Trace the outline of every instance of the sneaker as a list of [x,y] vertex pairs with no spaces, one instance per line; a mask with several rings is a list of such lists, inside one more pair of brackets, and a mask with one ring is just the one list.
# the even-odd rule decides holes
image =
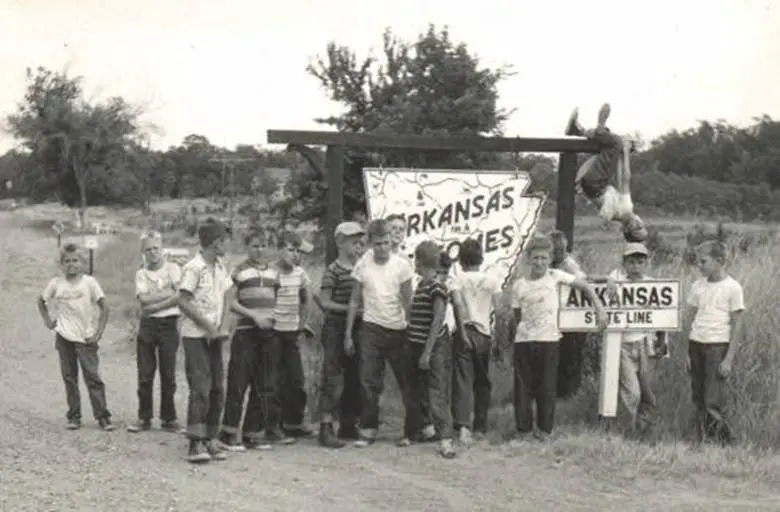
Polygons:
[[101,418],[98,423],[101,429],[107,432],[113,431],[115,428],[113,424],[109,418]]
[[438,435],[436,430],[433,425],[428,425],[422,429],[421,434],[421,442],[430,442],[438,440]]
[[456,453],[453,446],[452,441],[453,440],[445,439],[440,442],[439,453],[443,458],[448,459],[452,459],[456,457]]
[[191,441],[187,459],[188,462],[197,464],[200,463],[206,463],[211,461],[211,457],[208,452],[205,446],[201,442],[195,441]]
[[375,443],[375,439],[371,438],[361,437],[353,443],[353,446],[357,448],[365,448],[370,446],[374,444]]
[[140,420],[135,423],[131,424],[127,426],[127,431],[131,433],[138,433],[143,431],[147,431],[151,429],[151,420]]
[[473,441],[472,432],[466,427],[460,427],[458,434],[458,439],[461,444],[466,445],[471,444]]
[[219,461],[226,460],[227,456],[223,450],[223,447],[214,439],[206,441],[203,443],[208,454],[211,458],[213,460]]
[[68,420],[66,427],[67,430],[77,430],[81,428],[81,421],[79,420]]
[[226,451],[231,452],[242,452],[246,451],[246,447],[243,443],[238,440],[236,436],[222,432],[218,435],[218,440],[220,447]]
[[260,443],[257,436],[246,436],[242,438],[242,443],[247,450],[267,450],[272,448],[271,444],[265,443]]
[[283,428],[283,431],[286,436],[294,438],[306,438],[314,436],[314,432],[303,425],[299,426]]
[[408,447],[412,445],[412,440],[408,437],[403,437],[397,441],[396,444],[397,447]]
[[176,420],[172,420],[168,421],[162,421],[160,426],[162,430],[173,433],[180,433],[184,432],[184,430],[180,423]]
[[344,440],[357,440],[360,438],[358,429],[356,424],[340,424],[337,434],[337,438]]
[[328,448],[333,448],[335,449],[344,447],[345,443],[337,438],[331,423],[323,423],[320,425],[320,429],[318,441],[321,446]]
[[287,436],[283,430],[279,428],[277,428],[266,432],[264,437],[266,441],[273,444],[288,445],[296,443],[296,439],[291,437]]

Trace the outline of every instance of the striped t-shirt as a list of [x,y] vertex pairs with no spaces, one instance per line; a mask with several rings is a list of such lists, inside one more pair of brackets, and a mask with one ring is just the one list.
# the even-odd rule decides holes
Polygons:
[[[240,305],[257,313],[261,316],[269,319],[273,318],[276,299],[276,289],[278,282],[277,277],[278,271],[265,265],[261,265],[245,260],[236,267],[232,275],[233,282],[237,289],[237,300]],[[256,327],[254,320],[241,316],[238,321],[236,329],[247,329]]]
[[[447,302],[448,298],[448,292],[446,286],[436,279],[423,279],[418,283],[413,296],[407,332],[410,341],[418,343],[425,343],[428,338],[434,318],[434,302],[437,297]],[[447,328],[446,323],[442,323],[442,334]]]
[[302,267],[297,266],[288,272],[283,272],[277,269],[275,272],[277,277],[276,294],[276,300],[273,313],[274,323],[274,330],[281,332],[294,332],[300,330],[300,312],[301,298],[305,290],[308,289],[310,281],[308,275]]
[[[342,305],[348,305],[350,300],[353,287],[356,281],[352,276],[352,268],[346,268],[337,261],[333,261],[327,268],[322,278],[321,285],[321,290],[329,289],[331,292],[331,300],[336,303]],[[328,311],[326,315],[345,316],[347,313]]]

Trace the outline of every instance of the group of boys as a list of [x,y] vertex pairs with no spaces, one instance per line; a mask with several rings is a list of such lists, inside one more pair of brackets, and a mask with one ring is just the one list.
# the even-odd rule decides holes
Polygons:
[[[467,239],[460,244],[456,271],[449,272],[452,262],[433,241],[417,244],[412,260],[401,252],[405,225],[402,216],[372,221],[366,229],[354,222],[341,223],[334,232],[339,255],[327,268],[314,301],[324,312],[321,340],[324,351],[321,379],[319,443],[337,449],[352,439],[356,447],[367,447],[376,441],[386,362],[390,366],[401,390],[406,418],[399,446],[438,439],[441,456],[455,457],[454,441],[470,443],[473,432],[486,433],[490,399],[489,356],[494,340],[492,316],[503,292],[501,282],[482,270],[483,250],[477,240]],[[127,429],[135,432],[151,429],[153,380],[159,363],[161,382],[160,418],[163,429],[180,431],[174,404],[176,352],[182,343],[189,391],[186,432],[189,442],[188,461],[203,462],[226,459],[226,452],[290,443],[312,433],[303,426],[307,399],[298,337],[308,331],[305,312],[310,303],[310,280],[300,264],[301,238],[291,233],[282,237],[277,261],[267,259],[259,234],[250,232],[245,238],[247,258],[230,273],[223,262],[228,231],[219,221],[207,221],[199,227],[200,252],[181,269],[164,258],[160,234],[151,232],[142,238],[144,265],[136,274],[136,293],[143,312],[137,341],[139,420]],[[519,438],[531,434],[543,440],[554,428],[560,333],[557,326],[558,286],[578,287],[591,298],[600,326],[605,326],[603,307],[571,256],[556,259],[569,263],[551,269],[557,237],[535,236],[524,249],[528,272],[511,286],[515,421]],[[721,412],[723,377],[730,373],[740,333],[739,324],[744,305],[741,285],[724,271],[726,256],[723,244],[712,242],[697,247],[697,261],[703,276],[691,288],[687,302],[691,309],[688,362],[701,436],[728,442],[733,438]],[[99,372],[97,349],[108,319],[108,309],[98,281],[84,273],[84,259],[78,246],[67,244],[60,255],[64,275],[51,280],[37,301],[46,328],[54,330],[68,405],[67,427],[76,430],[81,424],[77,366],[82,368],[96,420],[105,431],[113,429]],[[658,349],[651,334],[624,335],[619,396],[635,418],[656,403],[647,379],[648,360]],[[610,274],[610,283],[645,279],[649,253],[641,243],[627,243],[622,268]],[[232,334],[226,391],[222,348]],[[247,410],[240,425],[246,391],[250,390]],[[232,326],[231,312],[239,319]]]

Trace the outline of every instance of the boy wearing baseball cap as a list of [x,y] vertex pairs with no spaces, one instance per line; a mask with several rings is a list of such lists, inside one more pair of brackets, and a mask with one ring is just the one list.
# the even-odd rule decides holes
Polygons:
[[[344,222],[338,225],[334,233],[338,250],[338,256],[327,268],[322,278],[319,301],[325,312],[321,338],[324,354],[321,377],[321,389],[319,405],[319,412],[321,420],[319,436],[320,446],[331,448],[342,448],[345,444],[339,439],[358,439],[357,420],[361,412],[360,393],[360,382],[358,370],[358,359],[356,354],[347,355],[344,348],[344,343],[346,328],[346,319],[350,298],[355,281],[351,274],[359,257],[365,230],[358,222]],[[333,424],[337,417],[339,421],[338,434],[334,430]],[[353,330],[358,327],[360,321],[356,321]]]

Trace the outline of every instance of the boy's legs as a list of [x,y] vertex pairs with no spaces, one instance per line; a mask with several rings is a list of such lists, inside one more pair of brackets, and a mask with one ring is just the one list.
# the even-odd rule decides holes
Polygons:
[[360,348],[358,341],[357,336],[353,336],[353,341],[355,345],[355,353],[351,356],[343,355],[343,360],[342,364],[343,372],[343,388],[339,404],[339,422],[338,437],[348,439],[357,439],[357,424],[361,413],[362,403],[362,393],[359,368]]
[[205,435],[207,440],[212,440],[216,438],[219,432],[220,420],[225,400],[224,379],[224,364],[222,354],[223,341],[219,340],[214,340],[207,344],[207,351],[210,379],[210,384],[207,413],[205,419]]
[[484,434],[487,433],[488,425],[488,415],[490,406],[492,386],[489,375],[491,338],[478,332],[473,338],[480,341],[473,355],[474,373],[474,412],[473,431]]
[[176,364],[179,345],[179,335],[177,327],[178,317],[170,316],[161,319],[158,352],[160,379],[160,419],[164,427],[170,428],[174,427],[178,428],[175,401],[175,396],[177,388],[176,381]]
[[425,422],[423,407],[425,387],[421,386],[418,363],[419,355],[415,356],[420,349],[411,345],[420,345],[408,342],[405,331],[387,329],[380,327],[382,331],[381,337],[386,359],[395,378],[401,394],[405,412],[404,430],[403,437],[410,439],[418,437]]
[[242,438],[245,445],[256,445],[259,437],[265,428],[265,417],[264,410],[265,402],[263,377],[264,346],[269,344],[273,336],[273,331],[256,329],[255,333],[256,337],[253,341],[249,355],[251,362],[248,373],[249,381],[249,396],[242,426]]
[[277,336],[281,338],[281,347],[282,371],[283,375],[281,392],[282,402],[282,420],[283,428],[293,434],[309,434],[304,425],[304,419],[307,400],[307,395],[305,389],[305,378],[303,368],[302,357],[299,345],[297,332],[276,332]]
[[477,364],[476,357],[476,352],[473,348],[466,346],[461,335],[456,333],[453,340],[453,354],[452,395],[452,412],[455,429],[466,428],[472,429],[471,414],[476,411],[475,402],[475,390],[476,386],[475,377]]
[[87,388],[93,412],[95,419],[102,423],[111,419],[111,415],[107,408],[105,392],[105,386],[99,374],[99,362],[98,347],[95,345],[79,344],[75,344],[79,362]]
[[344,445],[336,437],[333,424],[339,414],[339,407],[344,393],[344,365],[346,357],[343,343],[346,325],[344,318],[327,317],[323,325],[321,333],[321,341],[323,348],[323,360],[321,370],[321,384],[318,408],[318,414],[321,424],[319,441],[323,446],[332,447],[340,447]]
[[694,427],[695,440],[699,442],[703,441],[704,435],[703,427],[706,414],[705,401],[705,368],[704,351],[701,343],[689,341],[689,354],[690,366],[691,388],[691,397],[695,408]]
[[555,412],[557,396],[557,384],[559,357],[559,342],[539,342],[531,349],[535,352],[533,360],[536,377],[535,396],[537,411],[537,427],[542,435],[552,433],[555,422]]
[[360,420],[360,437],[364,440],[371,442],[376,438],[379,421],[379,400],[384,388],[385,363],[386,355],[384,334],[381,326],[367,322],[363,322],[358,332],[360,348],[360,377],[363,399],[363,404]]
[[157,369],[157,352],[158,330],[157,319],[145,317],[141,319],[137,339],[136,346],[138,385],[137,393],[138,399],[138,412],[139,428],[149,428],[153,415],[153,394],[155,374]]
[[425,373],[426,386],[428,391],[430,411],[433,424],[441,440],[451,440],[453,436],[453,424],[451,412],[451,393],[450,393],[452,377],[452,341],[450,335],[446,334],[438,339],[431,354],[430,365],[430,370]]
[[535,371],[534,366],[535,361],[532,360],[533,350],[532,342],[514,342],[513,372],[514,376],[513,402],[516,428],[520,434],[527,434],[533,432],[533,388]]
[[185,372],[189,389],[187,423],[186,435],[192,441],[202,442],[207,439],[206,425],[208,412],[210,408],[209,403],[212,379],[208,345],[208,341],[204,338],[197,338],[183,337],[182,341],[185,357]]
[[257,363],[254,359],[254,345],[259,345],[258,332],[256,328],[237,330],[233,336],[230,349],[224,411],[220,436],[220,440],[229,446],[238,445],[237,437],[242,416],[245,395],[253,377],[252,373]]
[[55,346],[58,353],[61,373],[65,388],[68,409],[66,415],[67,421],[75,425],[81,422],[80,394],[78,383],[79,364],[76,350],[75,343],[66,340],[57,334],[55,340]]
[[640,364],[639,355],[639,342],[623,342],[621,348],[619,374],[619,396],[624,408],[627,419],[631,430],[635,429],[638,410],[641,398],[641,391],[639,377]]
[[712,344],[697,344],[701,350],[704,369],[703,382],[703,431],[705,438],[726,444],[733,443],[733,436],[724,416],[722,407],[725,391],[726,381],[719,376],[719,366],[725,356],[728,349],[728,343],[714,343]]
[[276,442],[287,443],[291,441],[281,431],[281,420],[282,408],[277,387],[280,383],[281,357],[281,347],[282,341],[275,331],[264,331],[264,337],[261,347],[260,370],[256,375],[256,384],[260,407],[260,415],[261,421],[259,427],[265,429],[265,437]]

